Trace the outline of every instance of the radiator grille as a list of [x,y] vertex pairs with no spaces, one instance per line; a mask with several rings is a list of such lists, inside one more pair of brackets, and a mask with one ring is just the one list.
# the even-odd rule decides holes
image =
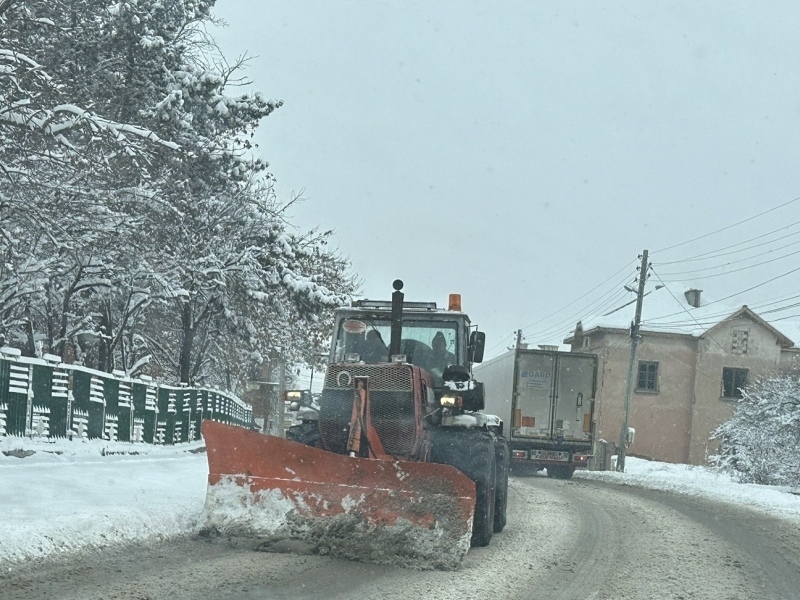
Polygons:
[[349,364],[329,366],[321,399],[319,424],[323,447],[330,451],[342,454],[346,452],[353,401],[355,377],[369,377],[372,422],[387,453],[397,458],[409,458],[415,442],[415,416],[411,370],[408,366],[368,365]]
[[400,365],[394,366],[386,365],[350,364],[344,365],[331,365],[326,374],[324,388],[337,389],[353,389],[353,377],[370,377],[369,384],[371,391],[412,391],[411,367]]

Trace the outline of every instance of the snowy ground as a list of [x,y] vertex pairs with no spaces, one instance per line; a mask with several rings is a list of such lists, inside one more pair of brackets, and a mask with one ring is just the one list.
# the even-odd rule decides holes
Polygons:
[[775,516],[800,522],[800,491],[784,487],[736,483],[731,477],[706,467],[664,463],[655,461],[650,461],[628,457],[626,461],[626,473],[577,471],[574,477],[606,481],[620,484],[678,493],[742,505]]
[[[189,452],[200,447],[199,443],[168,447],[99,442],[63,442],[51,444],[15,438],[1,438],[0,451],[31,450],[36,454],[22,458],[0,454],[0,564],[14,563],[59,552],[104,547],[123,541],[162,539],[196,531],[205,496],[207,469],[206,454]],[[628,458],[628,473],[578,472],[575,477],[592,479],[704,497],[750,507],[759,511],[800,522],[800,497],[786,488],[737,484],[728,477],[706,468],[646,461]]]
[[[41,443],[19,438],[0,438],[0,452],[19,450],[36,451],[33,455],[22,458],[0,454],[0,563],[11,563],[64,551],[103,547],[117,542],[168,537],[192,531],[196,526],[205,497],[207,466],[205,453],[190,453],[189,449],[198,449],[203,444],[195,443],[172,447],[163,447],[94,441],[80,442]],[[108,454],[135,452],[139,454]]]

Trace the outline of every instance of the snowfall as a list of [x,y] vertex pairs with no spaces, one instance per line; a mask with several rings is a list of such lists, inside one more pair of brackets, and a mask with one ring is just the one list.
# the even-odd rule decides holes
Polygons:
[[[196,533],[200,527],[206,488],[207,461],[201,442],[165,447],[95,441],[63,441],[49,443],[21,438],[0,437],[0,567],[9,568],[23,561],[55,554],[102,548],[123,542],[159,540]],[[626,473],[602,472],[578,472],[575,477],[608,481],[620,484],[668,491],[743,505],[777,517],[800,522],[800,494],[788,488],[741,484],[708,468],[662,463],[629,458]]]

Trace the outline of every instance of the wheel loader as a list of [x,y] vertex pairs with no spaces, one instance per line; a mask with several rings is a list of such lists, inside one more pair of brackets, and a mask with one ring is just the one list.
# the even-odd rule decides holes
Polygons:
[[318,404],[317,431],[307,431],[313,419],[306,421],[302,443],[209,421],[202,423],[209,464],[209,485],[204,513],[207,526],[226,535],[258,536],[266,547],[285,539],[300,540],[314,552],[361,561],[424,568],[455,569],[471,546],[484,546],[505,526],[510,454],[500,418],[482,413],[484,405],[483,385],[471,377],[472,364],[482,361],[485,337],[461,310],[460,295],[451,294],[447,311],[430,302],[404,302],[403,282],[395,280],[392,301],[359,300],[336,311],[329,362]]

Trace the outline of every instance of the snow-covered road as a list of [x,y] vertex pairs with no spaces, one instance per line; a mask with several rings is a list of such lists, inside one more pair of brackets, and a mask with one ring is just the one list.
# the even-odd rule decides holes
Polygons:
[[800,587],[800,497],[781,489],[739,485],[706,469],[630,460],[628,474],[582,474],[572,482],[533,477],[511,479],[508,527],[486,548],[472,548],[458,572],[415,572],[394,567],[358,564],[320,556],[254,552],[252,542],[201,538],[195,535],[205,492],[206,456],[181,449],[147,449],[147,456],[100,456],[98,448],[82,446],[60,455],[38,453],[24,459],[0,456],[0,557],[7,565],[0,572],[1,598],[351,598],[501,598],[595,599],[673,598],[700,599],[797,598]]

